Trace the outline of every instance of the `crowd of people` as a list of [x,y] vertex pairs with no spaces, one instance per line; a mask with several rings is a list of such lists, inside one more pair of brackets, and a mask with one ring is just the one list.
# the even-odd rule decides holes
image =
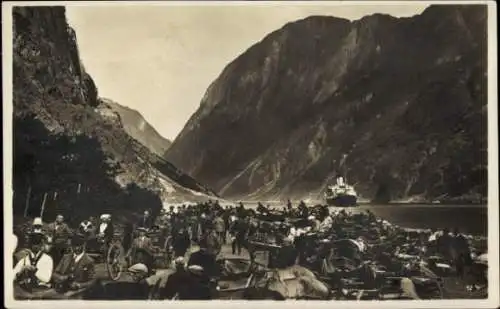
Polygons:
[[[350,263],[351,267],[347,272],[366,270],[363,279],[365,283],[370,281],[370,273],[376,276],[376,270],[382,266],[387,271],[410,277],[415,268],[426,264],[428,268],[453,269],[458,277],[466,278],[468,268],[485,250],[471,244],[471,237],[461,234],[456,228],[451,234],[447,229],[409,232],[384,220],[377,218],[370,212],[353,214],[343,210],[332,211],[326,206],[308,207],[303,201],[295,208],[290,201],[283,208],[277,209],[259,203],[255,209],[245,208],[241,202],[236,206],[222,206],[215,200],[200,204],[172,206],[155,214],[148,210],[135,222],[121,224],[122,243],[125,250],[130,272],[138,280],[151,288],[163,275],[154,272],[158,268],[155,253],[157,246],[150,237],[149,232],[156,229],[166,238],[170,238],[169,249],[172,253],[174,274],[170,274],[159,294],[159,299],[210,299],[221,275],[221,266],[216,262],[222,246],[231,244],[232,255],[250,254],[250,259],[254,259],[255,247],[268,245],[280,250],[270,250],[268,269],[286,269],[297,264],[327,276],[341,267],[332,261],[342,257],[343,267]],[[64,222],[63,216],[58,215],[53,223],[44,226],[41,218],[35,218],[29,228],[23,232],[24,240],[19,242],[14,255],[15,284],[25,291],[51,288],[58,292],[82,290],[92,286],[96,280],[94,259],[89,255],[88,248],[106,248],[113,239],[117,225],[111,219],[111,215],[105,214],[98,219],[91,217],[72,229]],[[477,279],[466,286],[470,290],[478,289],[479,285]],[[432,262],[431,256],[441,256],[441,260]],[[194,246],[200,248],[192,253],[188,250]]]

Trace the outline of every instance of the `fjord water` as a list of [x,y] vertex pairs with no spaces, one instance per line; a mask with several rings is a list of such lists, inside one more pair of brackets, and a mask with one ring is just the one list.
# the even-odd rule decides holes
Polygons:
[[[410,228],[420,228],[424,229],[431,228],[447,228],[452,229],[457,228],[463,233],[477,235],[487,236],[488,232],[487,222],[488,210],[487,205],[469,205],[415,204],[388,204],[384,205],[362,204],[357,207],[350,207],[342,208],[332,207],[331,210],[336,209],[342,209],[356,213],[356,212],[370,210],[377,216],[399,226]],[[274,207],[283,207],[282,204],[263,202],[264,206],[268,204]],[[245,203],[245,207],[254,207],[253,203]],[[293,206],[296,207],[296,202]]]
[[410,228],[450,228],[448,229],[458,228],[462,233],[487,236],[488,232],[487,222],[488,223],[487,205],[400,205],[363,205],[357,208],[360,210],[370,210],[377,216],[397,225]]

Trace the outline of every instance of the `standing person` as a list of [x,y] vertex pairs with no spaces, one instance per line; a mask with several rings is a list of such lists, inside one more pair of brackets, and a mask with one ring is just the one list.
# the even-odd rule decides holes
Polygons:
[[472,264],[471,253],[468,243],[467,239],[459,232],[458,228],[455,228],[454,230],[451,248],[452,255],[456,270],[457,274],[460,278],[464,278],[466,266],[470,266]]
[[96,234],[97,232],[97,237],[98,239],[103,241],[107,244],[109,244],[110,243],[112,239],[114,234],[114,230],[113,225],[111,221],[111,215],[107,214],[103,214],[100,218],[101,220],[97,229]]
[[173,235],[173,241],[172,245],[174,252],[175,257],[184,257],[191,244],[190,237],[188,232],[185,228],[181,228],[178,232],[178,233]]
[[66,251],[68,246],[68,242],[71,232],[70,228],[68,226],[64,221],[64,217],[61,215],[57,215],[55,222],[51,223],[48,228],[49,234],[52,239],[52,246],[50,250],[50,253],[53,259],[54,264],[58,264],[61,260]]
[[126,256],[134,264],[141,263],[147,266],[148,270],[152,270],[153,262],[153,244],[151,240],[147,235],[147,230],[143,227],[138,227],[137,230],[139,234],[137,238],[133,241],[130,249]]
[[215,218],[213,223],[215,228],[215,232],[216,232],[220,242],[222,243],[220,244],[225,244],[226,242],[226,237],[225,222],[221,215],[220,216],[220,212]]
[[227,235],[230,228],[231,222],[231,211],[229,207],[226,207],[226,208],[223,213],[224,227],[225,232],[224,233],[224,237],[225,241],[224,244],[227,243]]
[[139,226],[144,228],[149,229],[153,226],[154,220],[149,211],[150,210],[145,210],[143,216],[142,216],[138,225]]
[[53,259],[43,251],[44,242],[45,238],[43,234],[39,233],[32,233],[29,237],[29,245],[30,247],[27,254],[21,259],[17,263],[14,268],[15,279],[15,283],[25,290],[29,291],[34,288],[38,288],[42,287],[46,288],[50,287],[50,282],[53,270]]
[[95,282],[94,261],[86,252],[86,245],[85,236],[76,234],[71,241],[72,252],[65,255],[57,266],[52,277],[52,281],[56,284],[56,289],[61,291],[74,290],[90,287]]
[[248,226],[244,219],[242,218],[238,218],[233,223],[233,225],[231,229],[231,233],[233,237],[232,248],[232,253],[235,254],[241,255],[241,250],[246,244],[246,238],[248,230]]
[[206,224],[206,231],[201,240],[202,241],[199,242],[205,246],[208,253],[213,255],[216,256],[220,253],[221,248],[221,244],[218,236],[214,229],[214,225],[210,222]]

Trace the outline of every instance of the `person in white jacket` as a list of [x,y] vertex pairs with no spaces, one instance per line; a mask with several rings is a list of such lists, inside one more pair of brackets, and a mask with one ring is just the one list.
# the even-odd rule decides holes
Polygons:
[[39,233],[33,233],[30,237],[30,248],[28,254],[18,261],[14,268],[15,280],[16,283],[25,288],[50,287],[50,282],[53,271],[53,261],[51,257],[42,250],[43,248],[45,238],[43,234]]

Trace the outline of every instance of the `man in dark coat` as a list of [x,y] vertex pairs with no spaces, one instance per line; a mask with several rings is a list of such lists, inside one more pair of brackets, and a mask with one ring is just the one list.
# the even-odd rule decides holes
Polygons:
[[95,276],[94,268],[95,264],[93,259],[87,254],[85,248],[86,248],[85,237],[77,234],[71,239],[72,252],[65,255],[57,266],[52,276],[52,280],[58,290],[66,291],[67,289],[75,290],[87,288],[93,285],[95,281],[94,274]]
[[236,255],[236,250],[239,256],[241,254],[241,250],[246,244],[247,235],[248,231],[248,225],[246,221],[242,218],[239,218],[235,221],[234,221],[232,226],[230,230],[230,232],[232,236],[232,253]]
[[471,254],[467,239],[459,232],[458,228],[454,228],[453,238],[451,242],[451,255],[453,259],[453,262],[455,266],[457,274],[462,278],[463,278],[465,274],[465,270],[466,266],[470,266],[472,263]]
[[164,288],[160,292],[159,299],[173,299],[174,297],[178,300],[207,300],[212,298],[209,280],[205,278],[200,277],[201,274],[195,274],[185,269],[184,260],[180,257],[176,259],[175,264],[176,271],[168,277],[167,281]]
[[178,232],[178,233],[173,235],[173,241],[172,246],[174,251],[175,257],[183,257],[186,253],[188,249],[190,246],[191,242],[189,234],[187,230],[183,228],[181,228]]
[[70,228],[68,226],[64,221],[64,217],[61,215],[57,215],[55,222],[51,223],[48,228],[48,236],[52,236],[52,242],[51,255],[56,265],[60,262],[68,247],[68,239],[70,238],[71,232]]
[[298,256],[298,252],[292,242],[289,238],[285,238],[284,240],[284,244],[280,250],[279,249],[276,255],[275,254],[275,259],[273,265],[276,268],[280,268],[282,269],[290,267],[296,264],[297,262]]
[[154,220],[149,211],[147,210],[146,210],[140,220],[138,224],[138,226],[148,229],[149,229],[153,226]]
[[210,279],[217,278],[220,276],[220,269],[215,257],[213,254],[209,253],[206,247],[202,245],[198,251],[192,253],[190,257],[188,262],[188,266],[198,265],[201,266],[206,277]]

